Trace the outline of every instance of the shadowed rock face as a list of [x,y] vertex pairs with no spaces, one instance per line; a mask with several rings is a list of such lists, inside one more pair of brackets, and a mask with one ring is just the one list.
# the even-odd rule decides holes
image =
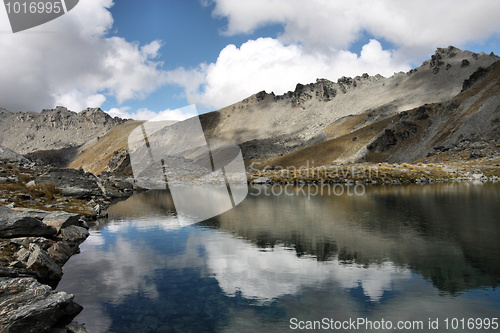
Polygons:
[[62,267],[72,255],[79,252],[79,246],[89,235],[87,223],[80,219],[79,215],[62,212],[49,212],[33,209],[21,209],[13,210],[6,207],[0,206],[0,332],[43,332],[56,326],[62,328],[67,324],[81,311],[82,307],[73,302],[73,296],[64,292],[56,292],[51,289],[56,287],[63,274]]
[[64,325],[69,323],[82,310],[81,306],[73,302],[73,296],[64,292],[56,292],[46,285],[39,283],[33,278],[0,278],[0,331],[4,332],[21,333],[33,332],[34,333],[43,332],[56,325]]
[[27,216],[23,213],[17,212],[3,206],[0,206],[0,238],[6,238],[28,236],[54,236],[57,232],[55,228],[45,224],[39,220],[33,217]]

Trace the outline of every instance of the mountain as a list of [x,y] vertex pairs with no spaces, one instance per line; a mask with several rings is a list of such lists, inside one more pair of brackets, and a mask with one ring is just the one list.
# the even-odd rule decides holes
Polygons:
[[[439,48],[430,60],[424,62],[421,66],[406,73],[401,72],[389,77],[363,75],[353,78],[343,77],[335,83],[324,79],[306,85],[298,84],[294,91],[276,97],[273,93],[260,92],[242,101],[217,111],[202,115],[202,123],[208,135],[213,139],[233,141],[241,145],[246,160],[268,160],[344,135],[363,126],[427,104],[446,102],[460,93],[466,80],[480,68],[486,68],[500,59],[493,54],[478,54],[452,47]],[[370,135],[375,137],[380,134],[374,129]],[[364,123],[358,121],[368,118]],[[352,150],[351,157],[356,159]],[[350,160],[345,155],[343,160]]]
[[[499,134],[499,59],[496,55],[464,51],[451,46],[447,48],[438,48],[431,58],[417,68],[388,77],[364,74],[353,78],[343,77],[335,82],[323,78],[309,84],[297,84],[295,90],[279,95],[262,91],[232,105],[200,116],[201,124],[209,141],[225,141],[237,143],[241,147],[246,165],[258,161],[263,166],[303,166],[306,161],[314,161],[316,166],[331,163],[364,162],[379,162],[456,161],[460,160],[489,161],[497,158]],[[118,171],[122,174],[130,174],[127,140],[130,132],[142,122],[111,117],[99,109],[88,109],[76,114],[60,106],[53,110],[45,110],[40,113],[12,113],[0,109],[0,145],[42,162],[58,163],[75,168],[82,168],[97,174],[107,171]]]
[[1,145],[21,154],[26,154],[44,150],[53,150],[76,147],[82,145],[90,140],[101,136],[115,126],[124,122],[125,120],[118,118],[113,118],[98,108],[88,108],[78,113],[73,112],[64,107],[59,106],[51,110],[43,110],[39,113],[33,112],[12,113],[4,109],[0,109],[0,145]]
[[274,159],[268,163],[284,167],[305,165],[306,161],[315,161],[316,166],[334,162],[340,163],[353,162],[387,162],[392,163],[415,162],[455,162],[475,160],[477,162],[500,161],[500,60],[487,67],[480,68],[464,81],[462,91],[454,97],[445,101],[427,104],[389,116],[377,109],[367,111],[361,114],[344,117],[328,125],[323,131],[330,139]]

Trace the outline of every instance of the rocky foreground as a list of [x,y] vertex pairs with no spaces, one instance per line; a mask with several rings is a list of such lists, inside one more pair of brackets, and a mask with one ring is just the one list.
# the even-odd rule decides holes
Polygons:
[[61,332],[81,332],[83,328],[76,328],[76,324],[66,327],[83,308],[73,301],[73,296],[64,292],[57,292],[53,290],[62,277],[62,267],[72,255],[79,252],[79,246],[89,235],[87,223],[78,215],[60,211],[51,212],[34,209],[12,209],[5,207],[0,207],[0,332],[43,332],[51,328],[58,327]]
[[62,268],[72,255],[79,253],[79,246],[89,235],[87,221],[106,216],[106,210],[113,200],[130,196],[134,191],[132,184],[115,178],[102,179],[82,170],[40,167],[35,166],[15,155],[10,156],[8,161],[4,160],[0,165],[0,246],[0,332],[86,332],[84,327],[72,321],[83,308],[73,301],[73,295],[54,291],[63,274]]

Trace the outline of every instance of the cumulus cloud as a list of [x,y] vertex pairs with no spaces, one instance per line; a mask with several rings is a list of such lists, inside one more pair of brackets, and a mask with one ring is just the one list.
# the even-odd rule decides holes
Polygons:
[[[112,27],[113,19],[108,9],[114,3],[110,0],[83,0],[69,13],[48,23],[23,32],[14,34],[4,33],[0,35],[0,86],[0,98],[3,107],[13,111],[39,110],[45,108],[51,108],[57,105],[64,105],[73,110],[78,111],[88,107],[99,107],[106,101],[106,95],[113,96],[119,104],[130,99],[141,99],[161,85],[164,81],[161,63],[157,59],[161,45],[157,40],[145,45],[129,42],[119,37],[106,37],[108,30]],[[1,31],[10,31],[6,14],[2,7],[0,11]]]
[[[216,62],[202,65],[195,69],[171,71],[167,75],[168,82],[184,87],[189,102],[216,108],[227,106],[261,90],[271,91],[280,94],[293,89],[297,83],[311,83],[317,78],[337,79],[342,76],[355,76],[363,73],[389,75],[401,71],[405,71],[429,57],[437,47],[445,47],[451,44],[461,47],[469,41],[477,42],[499,34],[500,26],[496,13],[500,12],[500,2],[493,0],[466,1],[446,0],[437,2],[430,0],[417,1],[369,0],[340,1],[322,0],[260,0],[250,1],[214,0],[215,6],[213,12],[214,17],[227,19],[228,25],[223,31],[223,35],[249,34],[262,27],[272,24],[281,24],[284,28],[283,33],[275,39],[265,38],[250,40],[239,47],[230,44],[221,51]],[[348,50],[352,45],[366,35],[374,37],[362,49],[359,55]],[[384,50],[378,40],[390,41],[395,49]]]
[[130,108],[126,107],[120,108],[113,108],[107,111],[105,111],[113,117],[119,116],[118,117],[126,119],[130,118],[138,120],[152,120],[156,121],[163,120],[170,120],[179,121],[187,119],[198,115],[196,109],[194,105],[183,108],[172,110],[168,109],[160,111],[152,111],[146,108],[142,108],[134,112],[129,112]]
[[[500,35],[500,22],[497,17],[500,7],[499,0],[453,0],[431,1],[360,0],[346,1],[318,0],[256,0],[252,1],[214,0],[213,17],[228,20],[222,35],[248,34],[271,24],[283,25],[283,32],[275,38],[260,38],[238,45],[228,45],[221,50],[217,60],[212,63],[203,63],[191,68],[180,67],[170,71],[163,71],[160,55],[163,45],[161,41],[154,40],[144,45],[117,37],[108,37],[107,32],[113,27],[113,18],[108,10],[113,4],[113,0],[85,0],[64,16],[28,31],[12,34],[0,33],[0,106],[12,111],[40,110],[62,104],[75,111],[90,107],[100,107],[112,96],[119,105],[128,100],[140,100],[166,84],[183,87],[187,103],[195,103],[206,109],[223,107],[263,90],[280,94],[293,89],[297,83],[313,83],[317,77],[335,80],[342,76],[355,76],[363,73],[389,75],[419,64],[438,48],[453,45],[463,48],[470,41],[477,43]],[[143,109],[131,112],[124,107],[110,109],[111,114],[149,119],[152,111]],[[351,46],[368,35],[372,38],[358,54],[349,51]],[[10,31],[5,10],[0,5],[0,32]],[[389,41],[392,49],[384,49],[379,41]]]
[[268,24],[284,24],[284,32],[280,39],[287,42],[297,42],[319,49],[331,48],[338,49],[346,49],[366,31],[376,38],[383,38],[395,44],[397,48],[410,49],[414,51],[429,52],[440,46],[447,47],[450,43],[460,47],[470,41],[478,41],[494,35],[499,36],[500,26],[497,14],[500,10],[500,2],[493,0],[470,1],[466,0],[445,0],[437,2],[432,0],[408,1],[382,0],[378,1],[364,0],[342,1],[320,0],[303,1],[299,0],[258,0],[249,2],[226,0],[215,0],[215,8],[213,14],[217,17],[227,18],[228,24],[225,33],[229,35],[248,33]]
[[[372,40],[363,47],[360,55],[347,51],[333,51],[327,54],[321,53],[311,53],[303,46],[295,44],[286,45],[277,39],[267,38],[260,38],[256,40],[250,40],[239,47],[228,45],[220,53],[216,62],[190,71],[185,70],[169,73],[168,77],[169,81],[185,87],[188,102],[217,108],[227,106],[262,90],[281,94],[294,89],[297,83],[308,83],[313,82],[318,78],[335,79],[342,76],[356,76],[366,72],[372,75],[381,74],[385,76],[391,75],[396,71],[411,69],[409,64],[395,58],[392,51],[384,50],[378,40]],[[191,76],[196,76],[198,80],[186,80]]]

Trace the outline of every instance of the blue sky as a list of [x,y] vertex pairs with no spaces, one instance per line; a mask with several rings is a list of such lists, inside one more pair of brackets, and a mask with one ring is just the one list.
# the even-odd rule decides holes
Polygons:
[[418,66],[432,55],[437,47],[455,46],[473,51],[500,54],[500,0],[451,0],[433,1],[357,0],[353,1],[333,0],[147,0],[86,0],[80,2],[71,12],[46,24],[14,34],[10,30],[4,7],[0,8],[0,106],[12,111],[38,111],[61,104],[76,112],[89,107],[99,107],[115,116],[150,119],[161,113],[164,118],[179,119],[192,115],[194,108],[181,109],[193,103],[201,113],[227,106],[262,90],[281,94],[294,89],[296,84],[314,82],[318,77],[335,80],[341,76],[356,76],[365,72],[387,76]]
[[[113,28],[108,35],[113,36],[123,36],[130,41],[137,41],[141,44],[145,44],[155,40],[161,40],[164,45],[159,56],[163,64],[162,69],[167,70],[173,70],[179,67],[189,68],[197,66],[201,63],[212,63],[216,61],[221,50],[229,44],[241,45],[251,39],[256,39],[260,37],[275,37],[283,31],[283,27],[279,25],[266,26],[258,29],[253,33],[230,36],[224,36],[220,33],[227,27],[227,19],[211,17],[214,4],[204,4],[196,0],[149,0],[146,7],[143,2],[135,0],[119,0],[110,8],[114,21]],[[171,109],[185,107],[188,103],[180,86],[168,85],[148,96],[147,101],[139,100],[126,103],[133,109],[147,108],[158,111],[167,108]],[[109,109],[115,106],[116,101],[110,100],[103,105],[103,109]]]

